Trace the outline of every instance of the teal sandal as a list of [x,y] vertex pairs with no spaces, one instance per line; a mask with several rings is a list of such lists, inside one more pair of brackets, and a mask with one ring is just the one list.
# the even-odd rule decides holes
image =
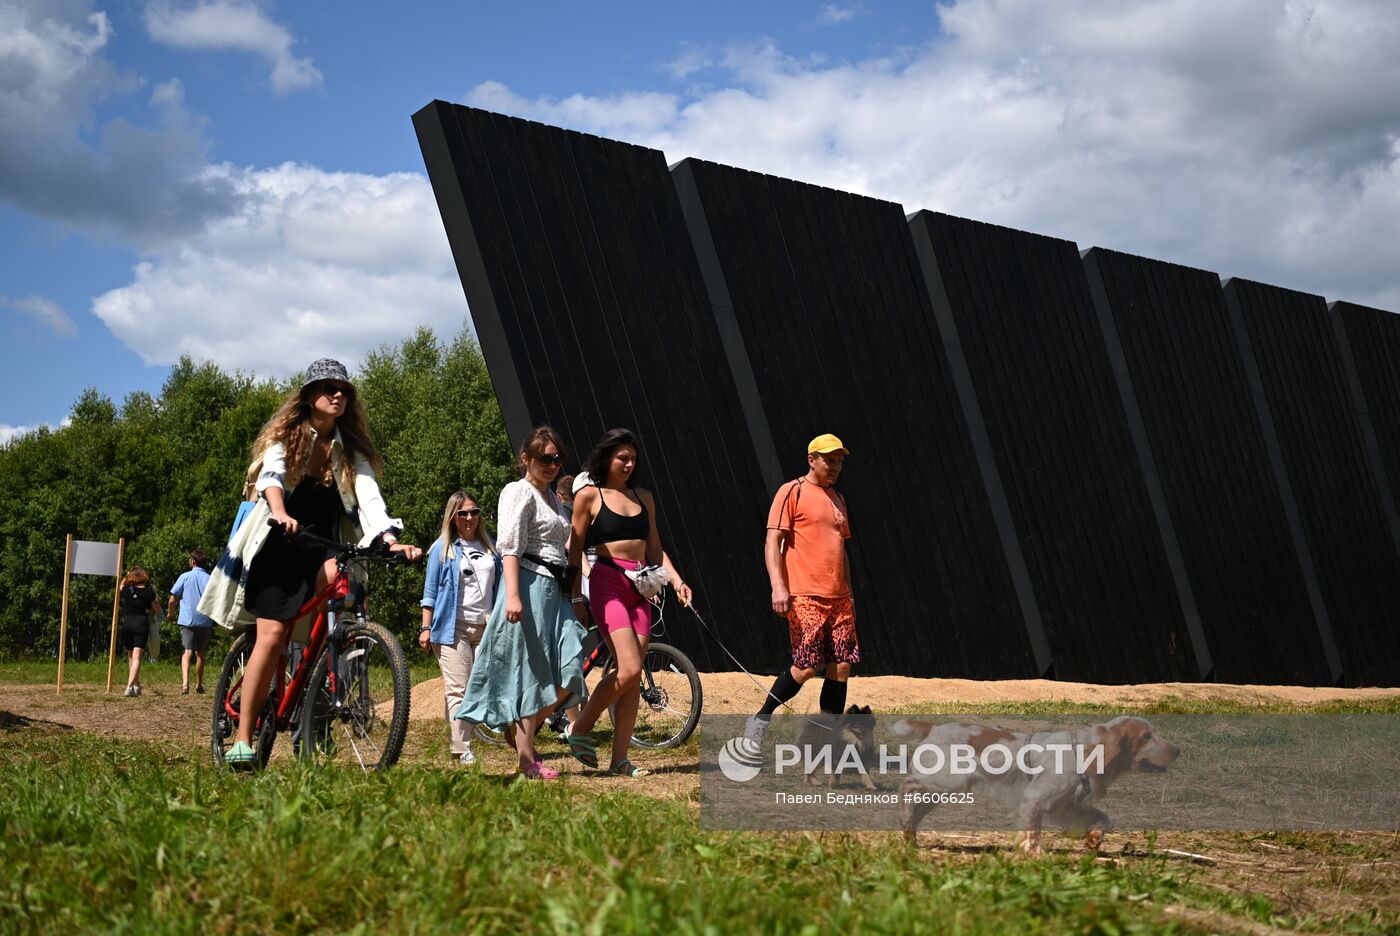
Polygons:
[[569,746],[571,755],[585,766],[591,769],[598,769],[598,763],[595,743],[591,735],[587,733],[576,733],[566,730],[565,739]]
[[612,775],[624,777],[632,779],[638,779],[652,775],[653,771],[649,769],[633,765],[629,758],[623,761],[610,767],[608,771]]
[[257,765],[257,754],[253,746],[246,742],[236,742],[225,754],[225,764],[233,770],[254,770]]

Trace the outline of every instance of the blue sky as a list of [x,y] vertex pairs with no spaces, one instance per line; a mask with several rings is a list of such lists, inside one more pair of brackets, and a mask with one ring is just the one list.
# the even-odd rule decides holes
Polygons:
[[669,160],[699,156],[945,211],[1400,310],[1400,110],[1399,13],[1387,2],[1240,3],[1229,6],[1184,0],[1106,5],[1085,0],[962,0],[956,3],[416,3],[390,7],[359,2],[218,0],[0,0],[0,381],[0,441],[25,427],[60,421],[86,385],[120,400],[133,389],[156,390],[182,351],[256,373],[286,373],[327,352],[352,360],[424,323],[451,334],[467,316],[409,119],[433,97],[469,103],[665,149]]

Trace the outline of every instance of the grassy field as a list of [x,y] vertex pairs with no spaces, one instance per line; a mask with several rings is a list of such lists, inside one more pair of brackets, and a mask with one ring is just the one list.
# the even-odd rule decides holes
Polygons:
[[[339,771],[308,772],[286,758],[258,777],[216,773],[198,741],[204,702],[190,699],[190,725],[170,741],[103,737],[91,731],[0,711],[0,931],[69,933],[74,931],[167,932],[263,930],[362,932],[728,933],[1264,932],[1277,927],[1308,931],[1400,932],[1399,844],[1394,835],[1120,835],[1098,860],[1061,841],[1042,859],[1022,859],[1004,849],[1004,836],[943,836],[936,845],[907,850],[895,834],[720,833],[699,829],[693,751],[663,764],[648,782],[607,781],[576,773],[557,783],[510,782],[507,755],[488,751],[484,770],[447,769],[442,725],[414,722],[405,763],[382,776]],[[45,693],[53,665],[0,664],[0,686]],[[106,715],[155,711],[143,700],[92,699],[75,711]],[[178,692],[178,666],[160,664],[142,680],[160,693]],[[102,683],[106,666],[68,670],[70,682]],[[1181,857],[1183,850],[1216,856],[1209,864]],[[148,700],[168,709],[179,697]]]

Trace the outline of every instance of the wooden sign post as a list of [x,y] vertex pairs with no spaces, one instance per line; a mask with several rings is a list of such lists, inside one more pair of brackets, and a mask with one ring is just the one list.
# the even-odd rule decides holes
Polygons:
[[67,630],[69,590],[73,551],[72,547],[73,541],[72,533],[66,536],[61,619],[57,679],[57,694],[61,694],[63,685]]
[[69,595],[71,576],[77,574],[111,575],[116,577],[108,671],[107,692],[111,691],[112,676],[120,595],[121,568],[124,556],[124,538],[119,539],[117,544],[77,541],[70,534],[66,536],[64,577],[58,658],[57,694],[62,694],[66,653]]
[[116,565],[116,584],[114,588],[114,599],[109,648],[109,662],[107,674],[106,693],[112,692],[113,671],[117,642],[117,631],[119,615],[121,572],[124,554],[124,538],[119,538]]

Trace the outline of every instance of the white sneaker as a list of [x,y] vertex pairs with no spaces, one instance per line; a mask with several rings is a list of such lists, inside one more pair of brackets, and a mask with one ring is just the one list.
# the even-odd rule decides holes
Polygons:
[[744,739],[753,743],[754,746],[761,746],[769,726],[770,717],[756,715],[748,718],[745,724]]
[[123,693],[124,697],[135,697],[137,693],[135,686],[127,686]]
[[467,750],[460,755],[459,762],[460,766],[465,767],[469,767],[474,765],[477,763],[477,759],[471,750]]

